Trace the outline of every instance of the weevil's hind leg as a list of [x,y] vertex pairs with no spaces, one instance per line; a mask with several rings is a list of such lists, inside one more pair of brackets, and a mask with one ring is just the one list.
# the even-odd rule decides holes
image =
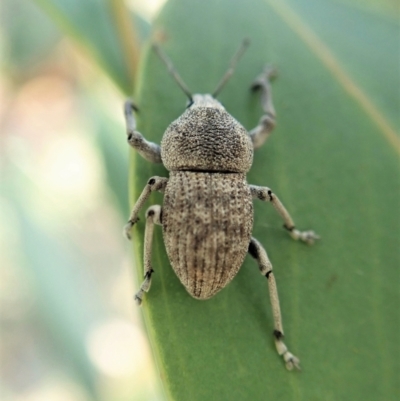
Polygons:
[[130,100],[125,101],[124,109],[125,117],[128,143],[139,152],[139,154],[147,160],[151,162],[158,163],[162,163],[161,156],[161,151],[160,146],[152,142],[147,141],[140,132],[136,131],[136,121],[134,116],[133,111],[138,111],[137,106]]
[[276,77],[277,73],[274,67],[267,65],[264,70],[254,81],[251,86],[252,91],[261,90],[261,102],[264,112],[263,116],[261,117],[258,125],[248,133],[253,143],[254,149],[258,148],[266,141],[276,124],[276,115],[272,99],[271,80]]
[[146,215],[145,237],[144,240],[144,280],[140,287],[139,291],[135,295],[135,299],[139,306],[142,302],[144,294],[149,291],[151,284],[151,277],[154,272],[151,263],[151,256],[153,240],[154,225],[156,224],[161,225],[161,207],[158,205],[153,205],[147,210]]
[[274,329],[273,334],[275,341],[275,343],[278,354],[282,356],[286,364],[286,368],[289,370],[296,368],[300,370],[299,359],[290,353],[283,341],[284,336],[277,287],[272,269],[272,265],[265,250],[259,242],[254,238],[252,238],[249,245],[249,253],[258,262],[261,273],[263,275],[267,278],[274,321]]

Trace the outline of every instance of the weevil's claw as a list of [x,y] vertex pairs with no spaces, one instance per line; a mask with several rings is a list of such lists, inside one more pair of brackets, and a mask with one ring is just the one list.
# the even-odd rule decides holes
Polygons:
[[265,66],[263,73],[270,82],[278,77],[278,71],[276,67],[272,65],[269,64]]
[[136,105],[132,99],[127,99],[125,103],[126,107],[128,107],[133,110],[137,112],[139,111],[139,109],[137,105]]
[[138,306],[141,306],[142,302],[142,299],[137,293],[134,297],[134,299]]
[[292,354],[290,352],[286,352],[283,356],[285,363],[286,367],[290,372],[294,368],[298,370],[301,370],[300,365],[300,360]]
[[282,340],[283,336],[283,333],[277,330],[274,330],[275,342],[276,348],[279,355],[283,357],[286,367],[289,370],[293,370],[293,368],[300,370],[300,360],[290,352]]
[[150,266],[149,269],[145,274],[144,277],[145,279],[141,285],[139,291],[135,294],[134,298],[138,305],[140,306],[142,303],[143,298],[145,294],[149,291],[151,284],[151,276],[154,271]]
[[145,292],[142,287],[141,287],[137,293],[135,294],[134,299],[138,306],[141,306]]
[[131,230],[134,225],[139,219],[140,218],[137,218],[133,220],[132,219],[128,221],[128,223],[124,226],[123,231],[123,235],[129,240],[131,240]]
[[315,241],[320,239],[320,236],[315,233],[316,232],[309,230],[311,231],[306,231],[301,233],[301,235],[300,239],[310,245],[314,244]]
[[123,235],[129,240],[131,240],[132,236],[131,238],[131,231],[133,224],[132,224],[129,222],[124,226],[123,231]]
[[290,233],[291,237],[296,240],[300,240],[310,245],[314,244],[315,241],[320,239],[320,236],[313,231],[312,230],[304,231],[300,231],[296,229],[294,229],[290,231]]

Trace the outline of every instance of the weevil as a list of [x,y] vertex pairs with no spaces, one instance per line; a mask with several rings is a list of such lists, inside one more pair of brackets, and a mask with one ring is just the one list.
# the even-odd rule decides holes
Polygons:
[[276,116],[271,94],[271,81],[277,71],[268,65],[250,86],[253,91],[261,90],[261,102],[264,113],[256,127],[249,132],[234,118],[230,115],[216,98],[231,76],[238,61],[250,43],[245,39],[232,59],[228,69],[212,94],[192,94],[181,78],[170,60],[157,44],[153,45],[154,49],[188,99],[186,111],[166,129],[160,145],[148,141],[137,131],[134,111],[139,110],[131,100],[125,103],[125,113],[128,143],[150,162],[162,163],[169,172],[169,178],[155,176],[150,178],[133,208],[123,233],[130,239],[132,226],[139,220],[138,214],[151,193],[156,190],[164,194],[163,206],[153,205],[147,209],[144,239],[144,280],[135,296],[136,303],[141,304],[145,293],[149,291],[153,272],[151,256],[154,225],[161,225],[167,254],[174,271],[190,295],[199,300],[209,299],[225,287],[237,274],[248,252],[257,262],[261,273],[267,279],[274,322],[273,336],[278,354],[284,358],[287,369],[300,368],[299,359],[290,352],[283,341],[283,329],[277,288],[271,263],[264,248],[256,238],[252,237],[253,219],[253,198],[272,204],[284,221],[284,227],[293,239],[311,244],[320,237],[312,231],[299,231],[288,212],[271,188],[249,185],[246,180],[246,174],[252,166],[253,151],[265,142],[276,124]]

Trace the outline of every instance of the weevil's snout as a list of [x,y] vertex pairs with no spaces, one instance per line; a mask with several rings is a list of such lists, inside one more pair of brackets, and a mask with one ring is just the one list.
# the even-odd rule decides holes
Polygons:
[[205,107],[218,109],[223,110],[225,110],[221,103],[212,96],[213,95],[207,94],[194,94],[192,98],[192,102],[187,106],[192,109],[198,107]]

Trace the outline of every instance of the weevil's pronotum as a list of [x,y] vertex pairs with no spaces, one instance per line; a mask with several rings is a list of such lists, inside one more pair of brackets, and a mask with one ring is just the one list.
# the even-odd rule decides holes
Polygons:
[[227,285],[236,275],[248,253],[257,261],[261,274],[267,278],[274,321],[273,335],[278,353],[282,356],[288,369],[299,368],[299,359],[290,352],[283,341],[283,330],[277,289],[271,263],[261,243],[252,236],[253,220],[253,198],[271,203],[283,219],[285,227],[293,239],[311,244],[319,237],[312,231],[300,231],[296,229],[293,220],[276,195],[267,187],[248,185],[245,174],[252,168],[253,150],[263,144],[275,126],[275,112],[272,100],[270,81],[276,71],[268,65],[253,83],[251,89],[261,91],[261,101],[264,113],[256,127],[249,132],[226,111],[216,97],[232,75],[236,64],[249,43],[246,39],[233,58],[228,69],[213,94],[192,94],[180,77],[171,62],[158,46],[154,45],[155,50],[189,100],[186,110],[176,121],[172,122],[163,135],[161,146],[148,141],[137,131],[133,111],[138,110],[132,101],[127,101],[125,107],[128,141],[147,161],[163,164],[169,172],[169,177],[151,177],[133,208],[128,222],[124,229],[125,234],[129,239],[132,226],[139,220],[138,214],[151,193],[156,190],[164,193],[164,205],[154,205],[147,209],[144,244],[144,280],[134,299],[141,305],[144,294],[149,291],[153,272],[151,257],[154,224],[161,225],[168,257],[175,272],[191,296],[203,300],[212,297]]

